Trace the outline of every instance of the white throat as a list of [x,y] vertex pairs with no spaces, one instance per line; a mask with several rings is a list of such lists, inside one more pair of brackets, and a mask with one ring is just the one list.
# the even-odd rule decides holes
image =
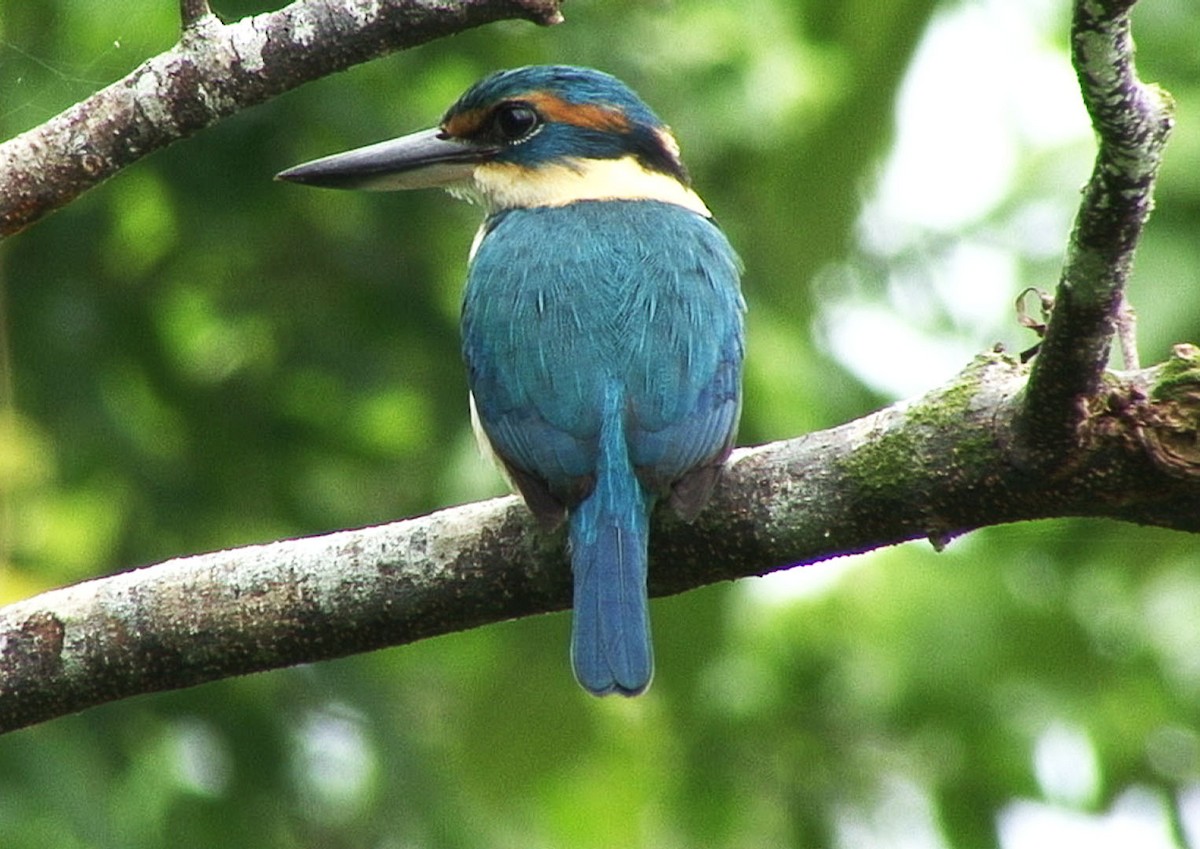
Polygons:
[[618,159],[572,159],[565,163],[532,168],[506,163],[486,163],[475,168],[471,183],[459,191],[480,201],[491,210],[518,208],[562,206],[576,201],[593,200],[656,200],[681,206],[705,217],[711,217],[710,211],[695,192],[670,175],[646,169],[632,155]]

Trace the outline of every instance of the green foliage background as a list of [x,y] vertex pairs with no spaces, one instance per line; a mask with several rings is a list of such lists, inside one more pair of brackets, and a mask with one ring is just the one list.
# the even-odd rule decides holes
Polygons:
[[[965,234],[935,233],[904,257],[871,257],[855,230],[861,207],[891,141],[896,90],[937,4],[930,0],[579,2],[567,4],[568,24],[548,30],[511,22],[445,40],[308,85],[144,161],[0,249],[0,601],[181,554],[391,520],[503,491],[470,437],[456,331],[461,282],[478,212],[437,194],[363,195],[308,191],[271,182],[273,173],[298,161],[430,125],[461,90],[492,68],[547,61],[595,65],[626,79],[674,126],[698,187],[745,258],[751,315],[743,444],[834,425],[893,400],[870,391],[822,348],[820,329],[832,268],[858,268],[852,299],[887,303],[885,264],[908,265],[919,278],[932,253]],[[660,674],[648,696],[634,701],[590,700],[574,685],[567,667],[565,615],[514,622],[385,652],[114,704],[0,738],[0,847],[51,847],[804,847],[896,845],[995,846],[999,813],[1022,798],[1093,813],[1144,790],[1182,844],[1187,796],[1200,786],[1200,579],[1194,538],[1109,523],[1066,521],[977,532],[938,555],[916,544],[873,555],[825,593],[767,605],[742,582],[653,603]],[[1184,4],[1145,0],[1135,20],[1143,72],[1177,95],[1181,115],[1132,295],[1142,317],[1143,356],[1160,361],[1174,342],[1200,341],[1200,61],[1198,16]],[[0,137],[34,126],[175,41],[176,3],[48,1],[0,5]],[[1088,148],[1029,150],[1007,199],[971,231],[998,232],[1034,200],[1071,192],[1091,167]],[[1066,738],[1091,776],[1072,794],[1036,770],[1038,747]],[[1021,285],[1054,286],[1058,256],[1020,257]],[[1065,44],[1067,6],[1059,0],[1043,38]],[[1011,348],[1030,344],[1007,315],[996,318]],[[220,0],[227,21],[269,7]]]

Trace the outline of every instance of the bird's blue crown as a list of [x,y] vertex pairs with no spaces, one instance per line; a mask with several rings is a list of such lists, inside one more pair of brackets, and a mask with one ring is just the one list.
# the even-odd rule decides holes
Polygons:
[[570,66],[549,65],[525,67],[493,73],[469,89],[446,112],[440,125],[444,134],[453,138],[493,143],[503,146],[495,161],[532,167],[575,159],[617,159],[633,156],[644,169],[669,175],[687,185],[688,179],[669,129],[637,95],[615,77],[592,69]]

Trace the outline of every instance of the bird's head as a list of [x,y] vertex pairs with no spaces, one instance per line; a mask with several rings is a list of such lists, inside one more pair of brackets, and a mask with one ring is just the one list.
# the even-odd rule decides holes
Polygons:
[[494,73],[471,87],[448,109],[438,127],[299,165],[277,175],[281,179],[320,187],[383,190],[441,187],[495,209],[562,205],[579,200],[648,199],[672,202],[708,216],[708,210],[691,189],[676,143],[668,128],[630,89],[614,77],[592,69],[568,66],[531,66]]

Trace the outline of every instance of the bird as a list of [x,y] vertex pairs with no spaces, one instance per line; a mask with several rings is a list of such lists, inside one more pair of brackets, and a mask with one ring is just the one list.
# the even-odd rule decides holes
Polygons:
[[574,590],[570,663],[581,687],[595,695],[638,695],[650,685],[654,670],[647,596],[648,544],[652,510],[664,500],[687,522],[705,506],[733,447],[742,405],[745,303],[741,291],[742,262],[693,187],[672,132],[628,85],[601,70],[567,65],[534,65],[492,72],[465,91],[433,128],[300,164],[277,174],[279,179],[317,187],[374,190],[440,188],[483,207],[484,219],[471,247],[461,314],[462,354],[466,364],[473,424],[543,529],[553,530],[565,520]]

